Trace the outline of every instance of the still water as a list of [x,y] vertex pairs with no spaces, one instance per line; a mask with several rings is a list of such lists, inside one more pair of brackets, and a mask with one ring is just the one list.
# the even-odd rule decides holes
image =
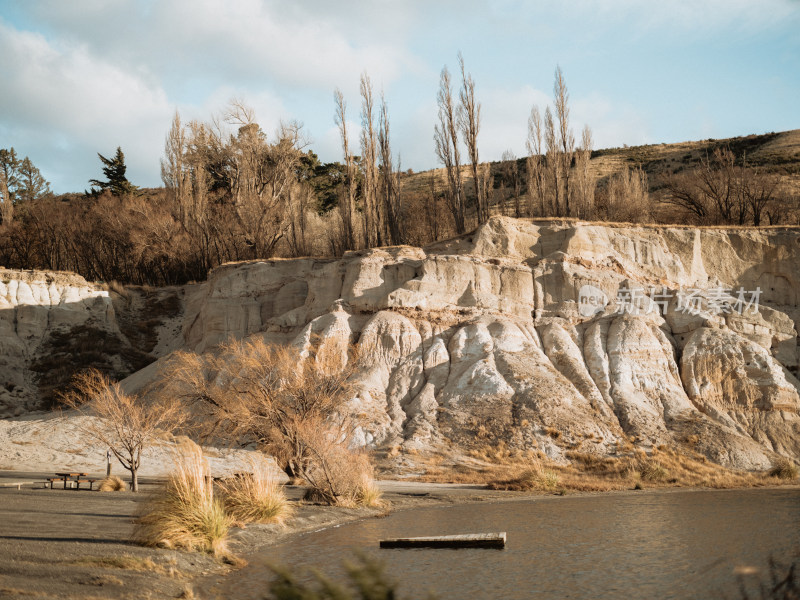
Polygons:
[[[686,491],[580,497],[550,497],[521,501],[433,507],[399,512],[383,519],[369,519],[296,537],[292,541],[267,549],[236,576],[225,596],[233,598],[264,598],[270,578],[267,563],[280,563],[296,570],[311,566],[337,578],[342,576],[341,561],[352,557],[355,550],[384,560],[389,574],[400,582],[400,598],[425,598],[431,591],[439,598],[740,598],[736,573],[758,573],[742,575],[749,584],[767,580],[767,561],[770,556],[786,561],[800,555],[800,490]],[[380,538],[506,531],[509,537],[505,550],[378,549]]]

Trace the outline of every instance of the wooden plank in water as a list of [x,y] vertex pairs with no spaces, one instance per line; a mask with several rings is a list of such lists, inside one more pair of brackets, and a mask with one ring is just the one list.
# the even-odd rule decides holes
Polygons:
[[485,533],[422,537],[389,539],[380,541],[380,548],[504,548],[506,540],[506,531],[496,533]]

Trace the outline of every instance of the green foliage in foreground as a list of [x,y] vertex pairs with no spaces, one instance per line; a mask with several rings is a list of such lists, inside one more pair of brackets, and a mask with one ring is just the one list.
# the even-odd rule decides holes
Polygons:
[[340,586],[317,571],[312,571],[315,580],[311,583],[304,583],[286,569],[281,567],[271,567],[276,576],[270,586],[268,598],[278,600],[393,600],[401,598],[397,594],[397,584],[385,574],[383,563],[360,554],[357,563],[345,563],[344,566],[350,580],[350,586]]
[[[350,582],[350,586],[341,586],[333,582],[318,571],[312,571],[315,580],[308,584],[301,581],[284,567],[271,567],[276,576],[270,586],[267,598],[271,600],[395,600],[401,598],[397,594],[397,584],[384,573],[384,564],[359,553],[357,563],[344,563]],[[737,578],[741,600],[800,600],[800,581],[797,576],[798,561],[794,561],[787,566],[772,558],[769,561],[769,576],[758,581],[746,581],[741,575]],[[436,597],[429,595],[429,600]]]

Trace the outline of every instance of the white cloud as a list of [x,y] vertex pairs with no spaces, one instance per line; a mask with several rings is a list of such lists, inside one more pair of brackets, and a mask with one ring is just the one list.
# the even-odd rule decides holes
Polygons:
[[479,148],[482,161],[498,161],[506,150],[511,150],[517,157],[526,156],[525,143],[527,136],[527,124],[532,106],[537,105],[542,116],[550,100],[549,95],[528,85],[515,89],[494,88],[483,92],[477,89],[476,94],[482,105],[482,125],[479,137]]
[[222,77],[231,84],[287,85],[330,89],[357,76],[361,71],[380,74],[387,81],[395,80],[405,68],[418,68],[416,61],[404,49],[398,24],[405,21],[405,12],[398,8],[389,11],[392,21],[383,25],[386,35],[375,35],[369,24],[378,18],[374,9],[364,8],[360,13],[352,8],[321,10],[321,5],[255,0],[178,0],[152,3],[147,11],[132,0],[98,1],[94,11],[79,11],[59,0],[36,4],[36,14],[61,34],[82,40],[98,53],[102,52],[130,65],[142,64],[154,72],[179,76],[183,68],[200,77]]
[[[4,58],[6,72],[3,77],[3,92],[0,96],[0,111],[4,127],[11,132],[20,153],[27,154],[47,174],[48,160],[38,156],[52,156],[53,152],[68,152],[75,171],[67,180],[74,189],[82,189],[89,178],[97,176],[97,172],[87,172],[87,155],[93,157],[95,152],[111,154],[119,144],[126,154],[130,178],[151,176],[147,183],[152,185],[153,163],[157,164],[172,109],[164,91],[146,80],[89,55],[85,47],[73,45],[59,47],[51,45],[42,35],[17,31],[0,22],[0,53]],[[28,140],[36,145],[29,147]]]

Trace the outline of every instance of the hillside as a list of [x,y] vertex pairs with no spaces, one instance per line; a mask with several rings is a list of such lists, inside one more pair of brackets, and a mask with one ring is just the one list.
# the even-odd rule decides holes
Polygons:
[[[712,155],[716,149],[727,148],[741,161],[743,157],[749,165],[781,176],[781,192],[792,201],[792,210],[796,211],[800,203],[800,129],[782,132],[666,144],[657,144],[593,150],[590,162],[590,171],[596,179],[598,190],[602,190],[607,184],[610,177],[626,168],[640,168],[647,174],[649,189],[657,204],[665,178],[681,173],[691,173],[698,169],[702,160]],[[436,169],[403,176],[404,192],[412,197],[416,195],[429,196],[432,173],[437,179],[437,192],[443,192],[446,178],[444,169]],[[495,179],[495,187],[506,186],[509,206],[513,203],[512,183],[506,181],[509,164],[501,161],[491,162],[491,172]],[[655,222],[668,223],[682,222],[682,216],[669,211],[663,212],[656,216]],[[524,158],[519,158],[517,164],[523,196],[526,192],[526,162]],[[466,165],[462,171],[468,195],[474,195],[471,170]],[[800,213],[795,213],[788,222],[792,224],[800,224]],[[499,206],[494,206],[495,215],[499,213]]]

